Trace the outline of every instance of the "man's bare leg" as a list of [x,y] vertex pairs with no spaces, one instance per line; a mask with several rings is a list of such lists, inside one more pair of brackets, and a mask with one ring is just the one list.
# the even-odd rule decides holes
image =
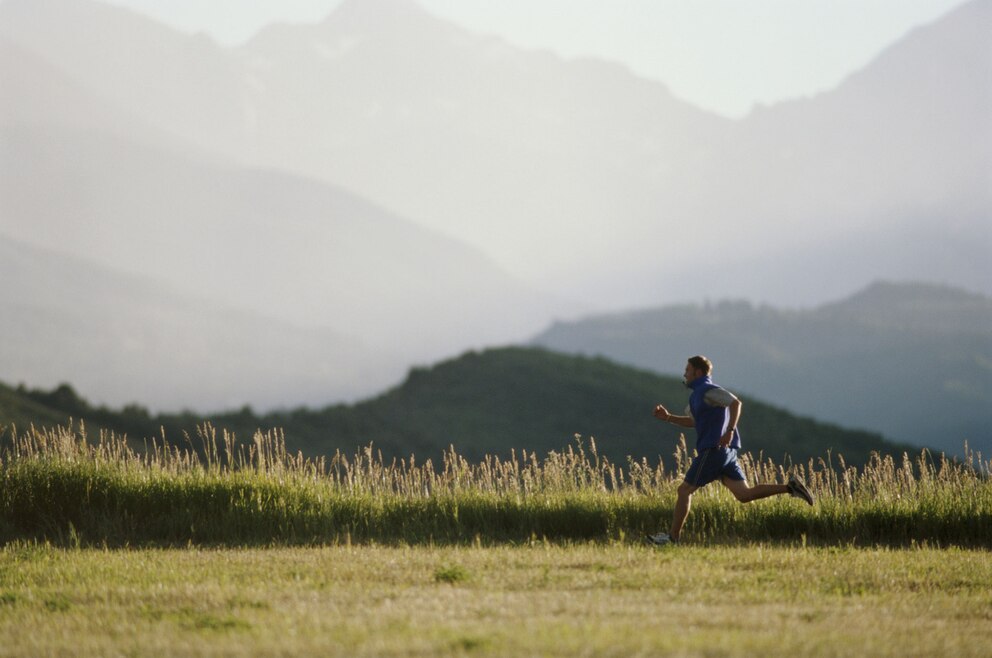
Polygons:
[[753,487],[749,487],[746,480],[734,480],[724,476],[721,481],[733,494],[740,502],[745,503],[772,496],[790,493],[788,485],[768,484],[761,484]]
[[691,497],[697,488],[683,481],[679,486],[677,492],[677,498],[673,514],[672,526],[669,533],[671,538],[678,541],[682,529],[688,516],[691,506]]

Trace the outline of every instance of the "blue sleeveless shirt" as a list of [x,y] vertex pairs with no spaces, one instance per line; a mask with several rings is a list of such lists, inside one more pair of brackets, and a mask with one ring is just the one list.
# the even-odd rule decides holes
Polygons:
[[[730,416],[729,409],[725,407],[709,405],[705,400],[706,392],[720,387],[713,383],[709,375],[698,378],[686,385],[692,390],[689,399],[689,408],[694,420],[697,437],[696,447],[697,451],[718,447],[720,439],[726,431]],[[735,429],[733,438],[729,448],[736,449],[741,449],[741,439],[739,430]]]

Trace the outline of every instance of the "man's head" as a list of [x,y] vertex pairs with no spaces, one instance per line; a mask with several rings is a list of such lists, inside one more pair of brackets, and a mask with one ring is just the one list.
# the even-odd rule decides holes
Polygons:
[[686,385],[703,376],[709,375],[712,371],[712,363],[706,356],[698,355],[688,359],[684,375],[684,382]]

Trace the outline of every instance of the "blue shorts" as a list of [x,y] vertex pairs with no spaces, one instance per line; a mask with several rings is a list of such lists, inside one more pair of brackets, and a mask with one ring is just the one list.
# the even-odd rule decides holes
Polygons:
[[734,480],[747,480],[737,460],[737,449],[721,448],[704,449],[696,458],[694,458],[683,480],[688,484],[698,488],[724,477]]

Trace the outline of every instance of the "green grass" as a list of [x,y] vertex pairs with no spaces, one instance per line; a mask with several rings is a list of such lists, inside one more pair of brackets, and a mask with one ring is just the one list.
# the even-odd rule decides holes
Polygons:
[[356,545],[223,549],[64,549],[17,541],[0,550],[0,655],[184,656],[255,655],[391,656],[591,655],[608,656],[700,655],[717,656],[790,655],[863,656],[988,655],[987,630],[992,622],[992,562],[985,551],[968,549],[817,547],[756,544],[665,549],[620,542],[534,543],[511,546],[404,546]]
[[[677,450],[671,468],[645,461],[617,465],[599,457],[593,441],[542,457],[525,453],[504,461],[491,457],[475,465],[450,452],[441,464],[397,462],[384,463],[370,450],[349,458],[339,453],[328,460],[312,460],[285,451],[285,440],[279,433],[258,434],[247,447],[204,426],[197,451],[155,442],[145,451],[135,453],[123,439],[107,433],[92,441],[81,427],[6,435],[0,458],[0,539],[50,542],[61,546],[216,545],[314,545],[355,542],[404,543],[517,543],[544,538],[554,541],[627,541],[667,526],[674,503],[676,487],[689,457],[684,445]],[[874,458],[862,471],[846,466],[841,457],[784,468],[745,456],[745,468],[752,482],[782,482],[793,472],[804,478],[819,498],[813,509],[786,495],[741,506],[723,487],[710,486],[697,493],[684,540],[696,544],[803,541],[817,545],[912,545],[992,547],[992,490],[988,464],[977,459],[962,463],[933,459],[926,452],[913,459]]]

